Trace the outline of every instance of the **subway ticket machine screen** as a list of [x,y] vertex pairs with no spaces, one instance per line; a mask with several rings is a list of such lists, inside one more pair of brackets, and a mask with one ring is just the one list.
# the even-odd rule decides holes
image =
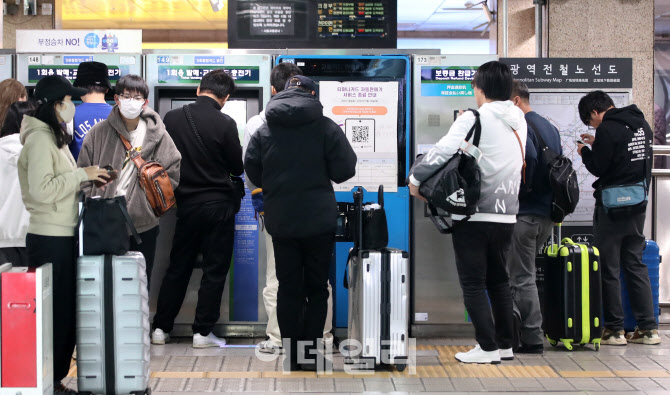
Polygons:
[[329,2],[305,0],[290,1],[284,0],[229,0],[228,14],[229,28],[229,48],[397,48],[397,3],[389,0],[346,2]]

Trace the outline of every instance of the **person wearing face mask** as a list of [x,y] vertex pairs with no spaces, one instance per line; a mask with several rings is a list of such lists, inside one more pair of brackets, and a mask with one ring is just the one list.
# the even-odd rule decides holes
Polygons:
[[81,168],[92,165],[105,166],[110,165],[120,173],[118,179],[104,187],[97,187],[91,182],[82,187],[87,196],[100,196],[104,198],[125,195],[129,214],[141,238],[141,244],[137,244],[134,238],[129,235],[131,251],[141,252],[145,257],[148,280],[150,284],[157,239],[159,232],[159,221],[148,202],[146,194],[140,185],[136,167],[125,148],[120,136],[125,137],[145,161],[156,161],[164,167],[175,190],[179,182],[181,156],[158,114],[147,106],[149,89],[145,81],[137,75],[125,75],[117,82],[115,99],[116,104],[107,119],[96,124],[88,133],[84,139],[77,163]]
[[36,86],[34,96],[38,106],[32,116],[24,115],[20,137],[23,147],[17,163],[19,180],[24,204],[30,216],[26,241],[29,267],[36,267],[51,262],[53,273],[53,354],[54,392],[58,394],[76,393],[63,386],[61,380],[67,376],[75,344],[76,286],[76,254],[75,229],[78,218],[78,201],[77,196],[83,182],[90,181],[106,182],[107,171],[96,166],[89,166],[78,169],[68,147],[71,138],[62,125],[73,119],[75,108],[70,97],[85,94],[84,90],[75,88],[63,76],[49,76],[40,80]]

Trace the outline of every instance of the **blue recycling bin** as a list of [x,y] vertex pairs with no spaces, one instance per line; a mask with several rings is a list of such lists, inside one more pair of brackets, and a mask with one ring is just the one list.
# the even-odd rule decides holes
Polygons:
[[[658,244],[652,240],[647,240],[643,254],[642,261],[647,265],[648,269],[652,292],[653,304],[656,321],[658,324],[659,310],[659,271],[661,260],[660,252]],[[626,284],[622,270],[620,274],[621,282],[622,302],[624,313],[624,330],[627,332],[633,332],[637,324],[632,312],[630,300],[628,293]]]

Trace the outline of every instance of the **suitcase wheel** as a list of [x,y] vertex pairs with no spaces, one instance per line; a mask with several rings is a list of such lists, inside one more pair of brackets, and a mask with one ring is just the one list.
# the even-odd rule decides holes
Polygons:
[[564,345],[566,349],[572,351],[573,349],[573,345],[572,347],[571,341],[567,340],[563,340]]
[[595,351],[599,351],[600,349],[600,340],[594,340],[593,342],[595,350]]
[[551,345],[555,347],[556,347],[558,343],[557,341],[552,339],[547,336],[547,338],[550,344]]
[[406,368],[406,364],[396,364],[395,367],[398,372],[403,372]]

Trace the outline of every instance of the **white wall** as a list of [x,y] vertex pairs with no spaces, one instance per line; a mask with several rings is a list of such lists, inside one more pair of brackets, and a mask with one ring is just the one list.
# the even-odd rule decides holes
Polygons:
[[398,38],[397,43],[397,47],[400,49],[440,49],[442,54],[490,54],[490,43],[489,39],[429,39],[407,38]]

